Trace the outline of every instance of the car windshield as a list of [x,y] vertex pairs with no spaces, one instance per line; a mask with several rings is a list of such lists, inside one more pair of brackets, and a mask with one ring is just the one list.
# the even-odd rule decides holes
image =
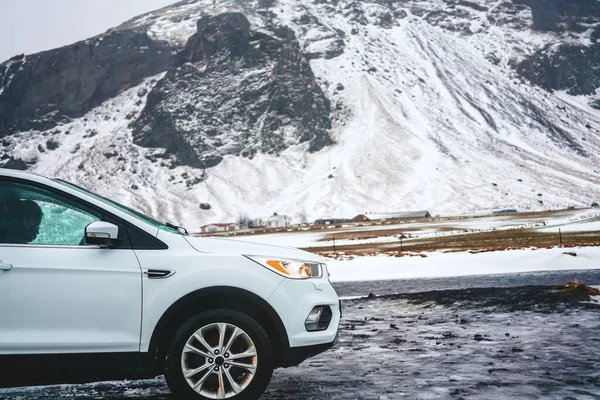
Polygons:
[[174,226],[171,226],[164,223],[160,222],[137,211],[111,200],[66,181],[58,179],[52,179],[56,182],[90,196],[123,212],[131,216],[141,220],[157,228],[168,232],[185,235],[188,234],[183,232],[183,227],[181,230]]

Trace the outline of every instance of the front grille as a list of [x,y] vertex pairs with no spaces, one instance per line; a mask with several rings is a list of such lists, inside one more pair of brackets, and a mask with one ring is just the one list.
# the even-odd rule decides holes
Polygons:
[[318,322],[319,330],[325,330],[328,328],[333,316],[331,308],[329,306],[325,306],[321,314],[321,316]]

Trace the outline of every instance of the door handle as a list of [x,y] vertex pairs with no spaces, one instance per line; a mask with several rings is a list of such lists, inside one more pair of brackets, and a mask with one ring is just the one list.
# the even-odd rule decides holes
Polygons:
[[13,267],[11,264],[3,263],[0,262],[0,271],[10,271],[14,268]]

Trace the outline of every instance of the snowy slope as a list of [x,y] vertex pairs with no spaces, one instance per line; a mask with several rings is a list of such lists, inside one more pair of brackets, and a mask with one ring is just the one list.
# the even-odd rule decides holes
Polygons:
[[[389,7],[375,2],[313,2],[309,0],[283,0],[271,2],[187,1],[133,20],[116,29],[146,29],[152,38],[181,46],[195,31],[195,22],[202,13],[243,12],[256,30],[272,19],[293,28],[305,52],[311,55],[311,66],[323,91],[332,102],[334,126],[330,133],[336,144],[311,155],[304,144],[290,148],[278,156],[259,154],[252,159],[228,155],[219,165],[206,171],[183,166],[170,169],[151,159],[162,151],[134,146],[128,125],[145,107],[145,95],[161,76],[149,80],[91,111],[87,116],[47,132],[21,132],[11,142],[10,155],[26,160],[35,160],[31,170],[71,180],[165,220],[180,223],[194,229],[202,223],[232,221],[241,213],[261,218],[276,212],[296,217],[305,212],[310,219],[329,216],[351,217],[359,213],[428,209],[434,214],[466,213],[499,208],[542,209],[574,205],[587,206],[600,198],[600,113],[576,97],[563,93],[551,94],[521,79],[508,64],[549,44],[572,40],[585,44],[590,31],[574,35],[532,32],[530,11],[521,9],[506,22],[489,23],[490,14],[501,20],[503,2],[478,0],[482,10],[434,1],[405,1]],[[37,148],[51,137],[61,145],[54,151]],[[211,211],[199,210],[199,202],[212,204]],[[393,24],[385,24],[389,12],[394,13]],[[91,128],[98,135],[83,139]]]

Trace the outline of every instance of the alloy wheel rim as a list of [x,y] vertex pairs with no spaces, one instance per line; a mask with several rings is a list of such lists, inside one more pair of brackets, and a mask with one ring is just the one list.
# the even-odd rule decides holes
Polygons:
[[195,332],[187,341],[182,352],[181,365],[184,377],[192,389],[204,397],[214,399],[225,399],[230,398],[244,391],[251,383],[255,375],[258,365],[258,355],[253,341],[245,331],[235,325],[228,323],[219,322],[206,325]]

